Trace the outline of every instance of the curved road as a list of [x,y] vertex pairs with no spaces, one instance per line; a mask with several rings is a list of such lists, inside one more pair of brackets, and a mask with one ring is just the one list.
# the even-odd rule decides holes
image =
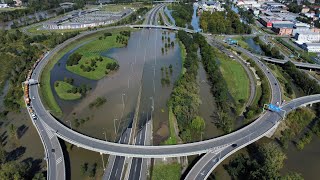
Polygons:
[[[231,146],[224,149],[220,152],[214,153],[208,153],[201,158],[188,174],[185,179],[188,180],[200,180],[207,179],[213,170],[225,159],[235,152],[244,147],[254,142],[267,135],[277,128],[283,116],[275,112],[269,112],[269,119],[255,131],[251,133],[235,142],[237,145],[236,149]],[[320,102],[320,93],[315,95],[307,96],[295,99],[286,104],[282,106],[282,109],[286,111],[287,113],[301,106],[305,106],[309,104],[318,103]],[[263,132],[265,133],[258,133]]]

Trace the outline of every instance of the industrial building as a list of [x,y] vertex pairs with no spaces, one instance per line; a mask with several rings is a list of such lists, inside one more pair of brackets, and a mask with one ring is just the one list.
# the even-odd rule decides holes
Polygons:
[[308,52],[311,52],[320,53],[320,43],[304,43],[299,47],[301,47]]
[[299,44],[308,43],[316,43],[320,42],[320,33],[316,32],[307,31],[307,32],[296,33],[296,34],[294,38],[298,41],[295,42]]

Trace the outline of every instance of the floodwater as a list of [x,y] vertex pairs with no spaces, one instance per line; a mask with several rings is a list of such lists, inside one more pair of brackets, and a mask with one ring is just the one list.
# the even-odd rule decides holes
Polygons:
[[198,5],[199,4],[195,3],[193,5],[193,10],[194,10],[192,18],[191,25],[192,26],[194,30],[198,31],[200,30],[199,21],[199,16],[197,16]]
[[320,172],[319,174],[320,160],[320,138],[315,135],[314,135],[312,140],[310,144],[306,145],[304,149],[300,151],[292,144],[290,144],[288,150],[286,150],[287,159],[285,160],[285,164],[283,169],[282,170],[283,173],[287,173],[291,171],[297,172],[301,174],[302,175],[304,179],[313,180],[314,178],[314,180],[318,179]]
[[164,10],[164,11],[170,20],[170,21],[175,27],[175,21],[171,14],[172,12],[172,10],[168,10],[167,5]]
[[263,54],[263,52],[260,46],[254,42],[256,41],[253,40],[253,38],[245,38],[244,40],[255,53],[259,54]]
[[215,126],[215,122],[218,117],[216,117],[217,107],[213,96],[211,92],[211,84],[209,80],[207,79],[207,75],[202,63],[200,61],[199,63],[198,75],[197,79],[199,84],[200,90],[200,95],[201,103],[199,107],[199,114],[205,121],[205,128],[202,140],[206,139],[210,139],[219,136],[223,134],[224,133]]
[[[134,114],[136,110],[140,88],[141,88],[141,96],[139,106],[139,126],[142,127],[151,116],[152,105],[154,106],[153,119],[154,132],[156,133],[159,128],[167,124],[168,114],[166,104],[174,83],[181,71],[181,60],[180,49],[177,42],[173,48],[169,48],[167,53],[162,54],[161,47],[164,47],[161,37],[163,32],[159,30],[149,30],[145,29],[140,31],[132,33],[127,47],[121,48],[114,48],[100,54],[106,56],[116,59],[120,66],[118,71],[98,81],[90,80],[72,73],[65,69],[65,64],[69,55],[82,45],[74,49],[61,58],[51,71],[51,82],[52,90],[56,99],[64,114],[61,121],[68,125],[76,118],[80,119],[88,117],[91,118],[76,130],[85,134],[110,141],[114,141],[125,128],[131,126]],[[63,80],[64,77],[74,78],[74,84],[78,86],[84,83],[93,89],[83,98],[75,101],[66,101],[59,99],[54,90],[53,84],[57,80]],[[162,86],[161,82],[162,74],[161,67],[168,67],[171,63],[173,67],[170,75],[170,86]],[[105,97],[108,101],[99,108],[89,108],[89,104],[94,101],[98,97]],[[159,134],[159,138],[154,138],[155,141],[166,137],[169,134]],[[170,37],[171,41],[175,41],[175,34],[170,32]]]

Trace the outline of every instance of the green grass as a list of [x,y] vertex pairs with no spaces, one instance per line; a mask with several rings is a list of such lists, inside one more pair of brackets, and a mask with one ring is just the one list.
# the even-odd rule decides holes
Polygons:
[[170,135],[166,141],[165,140],[163,144],[168,145],[172,145],[177,144],[177,139],[175,131],[175,129],[174,125],[176,121],[175,115],[173,114],[172,109],[171,107],[167,108],[169,109],[169,129]]
[[74,51],[83,55],[78,65],[70,66],[65,67],[70,71],[81,76],[94,80],[98,80],[106,76],[106,72],[105,74],[107,64],[115,62],[116,61],[112,59],[107,57],[103,57],[103,61],[99,62],[98,60],[97,62],[97,66],[94,71],[87,72],[83,71],[80,67],[82,65],[88,66],[89,63],[90,65],[90,60],[94,58],[99,57],[101,52],[106,51],[109,49],[117,47],[122,47],[125,45],[120,43],[116,42],[116,36],[119,34],[113,34],[113,35],[101,40],[97,39],[81,47],[78,50]]
[[223,54],[219,52],[218,57],[220,61],[220,69],[223,76],[226,81],[229,91],[234,99],[237,103],[240,99],[248,100],[250,91],[249,84],[249,79],[244,69],[239,62],[230,59],[230,58]]
[[180,180],[181,174],[181,165],[177,163],[174,163],[170,164],[157,164],[153,167],[153,171],[151,179],[154,180]]
[[59,97],[60,98],[64,100],[74,100],[79,99],[81,98],[81,94],[79,93],[68,93],[67,91],[72,89],[74,86],[70,84],[63,81],[57,81],[55,83],[57,82],[58,84],[59,85],[54,87],[54,88],[56,92]]
[[127,30],[129,29],[127,28],[118,28],[120,29],[115,29],[98,32],[78,39],[70,43],[70,44],[60,51],[54,54],[50,61],[48,63],[44,68],[41,75],[40,84],[41,82],[40,90],[40,94],[43,102],[46,108],[53,114],[57,117],[61,117],[62,113],[61,109],[57,103],[55,99],[51,90],[50,79],[50,73],[55,64],[62,58],[64,54],[65,54],[80,44],[85,42],[87,41],[94,40],[98,37],[102,35],[106,32],[114,32],[116,33],[120,31]]
[[[183,43],[179,40],[178,41],[180,49],[181,56],[182,62],[182,66],[184,63],[186,58],[187,52],[186,54],[186,49]],[[183,75],[186,71],[186,68],[182,67],[181,75],[182,73]]]

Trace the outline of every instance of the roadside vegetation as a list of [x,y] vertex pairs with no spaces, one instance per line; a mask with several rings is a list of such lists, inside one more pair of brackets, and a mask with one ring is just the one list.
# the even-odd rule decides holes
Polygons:
[[189,27],[191,22],[193,11],[193,7],[191,3],[185,4],[181,3],[177,4],[173,3],[172,5],[168,6],[168,9],[172,10],[172,17],[174,18],[176,26],[183,27]]
[[118,63],[114,60],[110,58],[99,55],[103,52],[115,47],[122,47],[126,45],[130,36],[130,32],[124,31],[117,34],[105,33],[97,39],[90,42],[82,46],[78,49],[71,55],[69,57],[67,61],[67,69],[72,72],[81,76],[85,77],[89,79],[98,80],[102,78],[113,71],[117,70],[119,67]]
[[296,55],[300,57],[301,58],[297,60],[304,61],[305,61],[309,63],[315,63],[311,58],[312,56],[316,56],[316,54],[314,53],[309,53],[305,51],[295,49],[295,48],[291,46],[291,45],[281,38],[276,38],[276,40],[290,50],[293,54],[294,55]]
[[257,36],[252,39],[260,46],[262,50],[265,54],[267,56],[268,56],[279,59],[284,59],[284,57],[280,52],[276,46],[271,46],[269,43],[268,45],[261,41],[259,37],[260,36]]
[[212,83],[212,87],[211,91],[215,99],[215,103],[216,103],[218,107],[218,111],[216,112],[218,119],[215,123],[218,128],[222,129],[226,133],[230,133],[233,129],[233,125],[235,118],[234,110],[236,107],[235,102],[229,94],[228,85],[221,71],[219,63],[219,55],[222,59],[224,57],[214,48],[209,45],[204,37],[200,34],[196,34],[195,36],[196,41],[199,43],[202,60],[203,65],[206,71],[208,76],[208,80]]
[[292,81],[299,87],[301,88],[306,95],[317,94],[319,94],[320,92],[320,86],[317,82],[316,80],[310,78],[305,72],[301,71],[291,62],[288,62],[284,64],[283,68],[286,72],[290,76]]
[[244,117],[249,121],[255,117],[256,115],[261,113],[262,111],[263,106],[269,102],[271,98],[271,92],[270,88],[269,83],[266,77],[262,71],[252,59],[249,59],[247,60],[250,64],[256,71],[257,76],[260,78],[261,86],[261,95],[258,100],[258,104],[253,104],[247,108],[244,114]]
[[198,117],[198,110],[200,103],[199,90],[199,86],[196,79],[198,67],[197,45],[193,39],[194,38],[184,31],[179,31],[177,35],[178,39],[185,45],[186,51],[187,53],[185,61],[183,65],[186,69],[186,73],[180,76],[177,82],[176,82],[170,98],[168,103],[168,107],[171,107],[174,115],[176,117],[180,132],[180,136],[184,142],[190,142],[197,138],[204,129],[205,124],[203,119],[200,117]]
[[176,163],[167,164],[163,164],[157,163],[159,164],[154,165],[153,169],[152,174],[151,180],[180,180],[181,175],[181,171],[182,169],[180,164]]
[[279,146],[275,143],[271,142],[270,143],[266,143],[259,146],[256,144],[251,145],[247,148],[249,153],[247,154],[242,153],[238,155],[233,159],[226,165],[224,167],[230,175],[232,179],[238,180],[257,179],[276,179],[285,180],[290,179],[301,180],[303,179],[301,175],[294,172],[290,172],[284,175],[280,171],[284,165],[284,161],[286,158],[286,156]]

